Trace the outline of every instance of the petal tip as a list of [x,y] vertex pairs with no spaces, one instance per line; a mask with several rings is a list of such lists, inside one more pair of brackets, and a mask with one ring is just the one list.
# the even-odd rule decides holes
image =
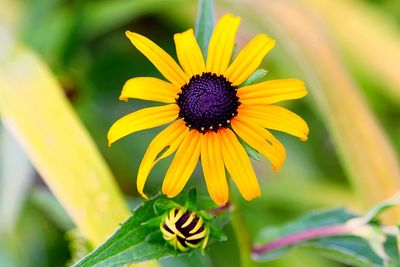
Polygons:
[[148,196],[142,191],[138,191],[141,196],[145,199],[147,200],[148,198]]
[[[170,197],[171,193],[171,192],[169,188],[166,188],[168,187],[164,185],[166,184],[163,184],[162,189],[162,194],[166,195],[167,197],[172,198]],[[164,181],[165,183],[165,180]]]
[[109,148],[110,148],[113,143],[113,141],[110,134],[111,128],[110,128],[109,132],[107,134],[107,144]]
[[300,140],[304,142],[308,140],[309,130],[309,128],[306,122],[305,123],[305,127],[304,136],[302,136],[301,135]]
[[229,199],[215,199],[214,202],[219,206],[225,206],[227,204],[228,200]]
[[250,201],[254,200],[254,199],[259,197],[261,196],[261,192],[257,192],[257,193],[250,195],[243,196],[243,197],[246,201]]
[[223,206],[226,205],[229,199],[228,197],[228,193],[227,195],[213,196],[211,196],[212,200],[219,206]]
[[225,19],[231,18],[235,16],[231,13],[227,13],[223,15],[220,19],[220,20]]
[[120,95],[119,98],[120,101],[128,102],[128,98],[126,96]]
[[282,169],[282,164],[280,165],[273,165],[272,167],[273,171],[280,171],[281,167]]
[[240,16],[236,16],[231,13],[227,13],[223,15],[219,20],[220,23],[223,20],[232,20],[233,23],[240,23],[241,19],[241,17]]

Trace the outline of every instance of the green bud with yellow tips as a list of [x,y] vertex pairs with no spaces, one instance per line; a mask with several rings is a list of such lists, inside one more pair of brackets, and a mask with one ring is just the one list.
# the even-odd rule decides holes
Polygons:
[[163,235],[163,238],[173,247],[183,252],[189,251],[191,249],[200,248],[204,250],[208,242],[210,231],[208,224],[200,214],[183,207],[179,208],[174,208],[168,211],[164,216],[160,225],[160,229]]

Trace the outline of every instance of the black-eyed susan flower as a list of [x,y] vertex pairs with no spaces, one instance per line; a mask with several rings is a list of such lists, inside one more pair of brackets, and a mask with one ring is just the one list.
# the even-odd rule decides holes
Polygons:
[[143,191],[146,180],[152,168],[159,160],[168,156],[177,151],[165,177],[161,191],[170,198],[180,193],[194,170],[200,157],[208,191],[212,199],[221,206],[228,201],[228,186],[225,174],[225,167],[229,172],[243,197],[248,201],[261,195],[260,188],[250,161],[238,138],[239,137],[270,160],[275,171],[280,169],[286,157],[284,146],[266,129],[282,131],[298,137],[302,140],[307,140],[308,126],[302,118],[288,110],[275,104],[280,101],[301,98],[307,94],[304,83],[297,79],[272,80],[247,86],[241,86],[257,69],[265,55],[273,48],[275,41],[264,34],[257,35],[245,46],[231,62],[236,33],[241,19],[228,13],[219,20],[210,39],[206,61],[204,59],[192,29],[174,35],[177,55],[180,65],[162,49],[144,36],[130,32],[126,33],[133,45],[149,59],[168,81],[150,77],[139,77],[128,80],[124,86],[119,100],[131,98],[161,102],[165,105],[141,109],[125,116],[114,123],[108,133],[109,144],[129,134],[170,123],[154,139],[149,146],[140,165],[137,178],[137,186],[140,194],[146,197]]
[[160,229],[162,233],[164,239],[171,245],[180,250],[184,252],[189,250],[193,248],[200,248],[204,250],[207,244],[209,237],[209,228],[207,224],[202,217],[195,212],[182,207],[183,208],[173,208],[164,216],[162,221],[160,225]]

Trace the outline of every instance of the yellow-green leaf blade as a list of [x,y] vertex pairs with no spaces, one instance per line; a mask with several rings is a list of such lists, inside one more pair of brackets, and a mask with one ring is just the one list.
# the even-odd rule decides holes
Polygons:
[[94,246],[103,242],[130,213],[126,206],[109,170],[90,137],[65,97],[58,83],[44,64],[29,50],[19,47],[13,51],[12,55],[7,61],[0,65],[0,106],[2,118],[5,125],[16,137],[45,181],[66,209],[82,233]]

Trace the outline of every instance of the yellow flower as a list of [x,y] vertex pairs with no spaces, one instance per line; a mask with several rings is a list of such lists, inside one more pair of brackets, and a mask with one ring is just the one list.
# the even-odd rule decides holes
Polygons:
[[245,150],[239,141],[238,136],[270,160],[275,171],[281,168],[286,156],[284,147],[267,129],[282,131],[298,137],[303,141],[307,140],[308,126],[302,118],[288,110],[274,104],[280,101],[301,98],[307,94],[304,83],[295,79],[273,80],[242,87],[239,86],[250,77],[259,66],[263,58],[275,45],[275,41],[264,34],[257,35],[241,50],[230,65],[236,35],[241,18],[226,13],[217,23],[210,40],[207,59],[204,59],[192,29],[174,35],[176,50],[180,66],[162,49],[146,37],[128,31],[126,34],[135,47],[147,57],[169,82],[150,77],[139,77],[128,80],[124,86],[120,96],[120,101],[132,98],[162,102],[166,105],[142,109],[124,116],[113,124],[108,133],[108,140],[110,144],[131,133],[171,123],[156,136],[149,146],[140,165],[137,178],[138,193],[145,197],[143,189],[150,171],[159,160],[168,156],[177,151],[165,177],[161,191],[169,197],[174,197],[180,193],[194,170],[200,157],[208,192],[216,204],[223,205],[228,201],[228,186],[225,174],[226,167],[243,197],[247,200],[260,196],[261,192],[255,173]]

